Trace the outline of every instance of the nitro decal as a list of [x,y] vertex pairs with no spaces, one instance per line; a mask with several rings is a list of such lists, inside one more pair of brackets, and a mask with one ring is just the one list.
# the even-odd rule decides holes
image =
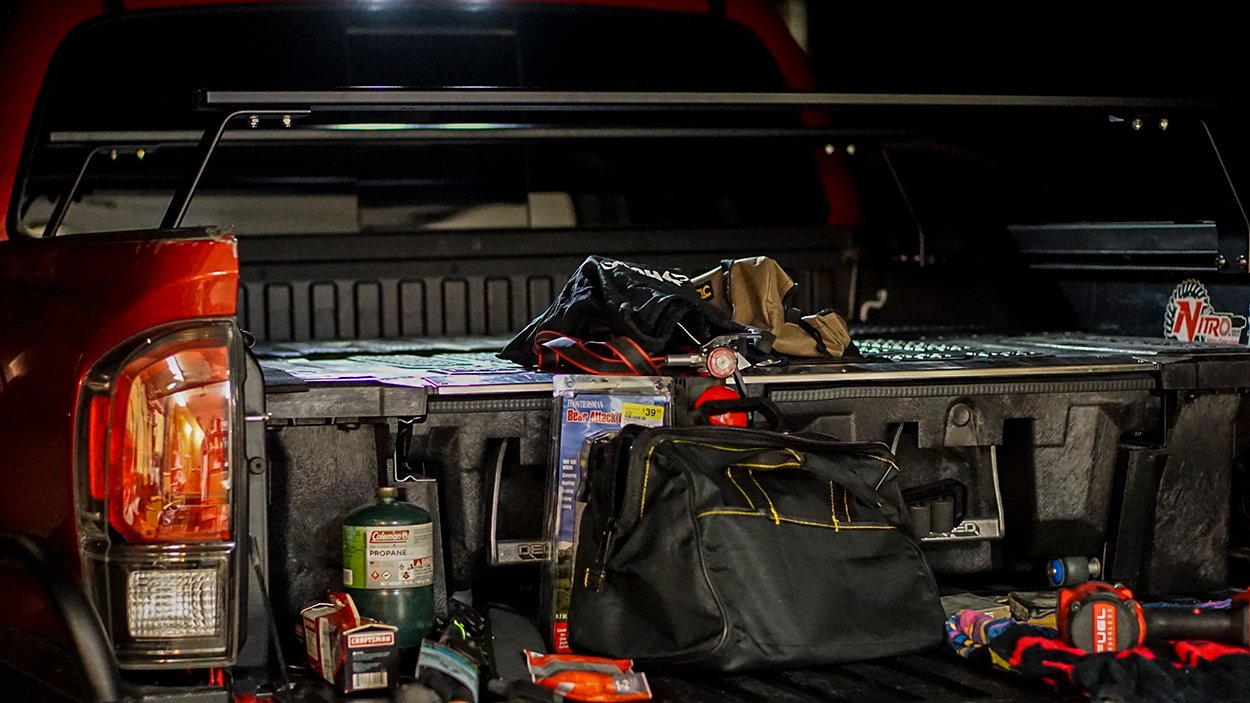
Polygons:
[[1211,302],[1208,291],[1202,283],[1195,279],[1188,279],[1179,284],[1172,293],[1165,313],[1164,324],[1165,337],[1186,342],[1201,342],[1225,344],[1240,344],[1243,333],[1247,326],[1247,317],[1231,313],[1217,312]]

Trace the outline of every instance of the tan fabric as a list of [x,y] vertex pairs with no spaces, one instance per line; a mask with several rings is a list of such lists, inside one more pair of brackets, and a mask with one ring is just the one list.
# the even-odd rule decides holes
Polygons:
[[[841,356],[852,342],[846,322],[835,312],[830,311],[822,315],[808,315],[800,318],[817,330],[826,348],[831,355]],[[815,340],[805,331],[793,323],[786,323],[785,334],[780,334],[773,348],[779,352],[799,356],[822,356],[816,349]],[[782,345],[783,338],[787,340],[794,339],[797,347],[800,342],[805,342],[810,345],[810,354],[799,351],[786,351]]]
[[[773,349],[782,354],[801,357],[821,357],[816,341],[808,331],[798,324],[786,321],[785,298],[796,285],[776,261],[766,256],[735,260],[730,267],[728,292],[726,291],[724,272],[718,268],[695,278],[694,282],[702,297],[732,315],[733,320],[741,324],[767,329],[776,336]],[[837,313],[829,312],[823,315],[806,315],[801,318],[819,333],[826,348],[831,355],[840,356],[852,342],[844,320]]]

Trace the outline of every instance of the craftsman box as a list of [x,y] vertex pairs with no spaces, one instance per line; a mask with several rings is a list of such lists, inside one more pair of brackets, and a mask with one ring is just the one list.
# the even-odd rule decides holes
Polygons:
[[350,597],[342,593],[330,593],[329,602],[309,605],[301,611],[307,656],[310,667],[324,679],[346,693],[367,690],[388,688],[395,683],[399,656],[396,634],[398,628],[361,617]]

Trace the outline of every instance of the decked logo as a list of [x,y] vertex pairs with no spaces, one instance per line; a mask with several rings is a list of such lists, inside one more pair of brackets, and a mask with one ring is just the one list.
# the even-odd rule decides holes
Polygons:
[[1195,279],[1187,279],[1174,289],[1165,312],[1164,325],[1165,337],[1186,342],[1202,342],[1226,344],[1240,344],[1243,332],[1247,326],[1247,317],[1231,313],[1216,312],[1210,300],[1209,293],[1203,284]]
[[548,550],[547,543],[543,542],[536,542],[532,543],[525,543],[518,545],[517,552],[518,559],[532,561],[545,561],[548,556]]
[[409,530],[405,529],[393,529],[391,530],[374,530],[370,535],[369,543],[380,544],[389,544],[402,543],[407,541],[409,536]]

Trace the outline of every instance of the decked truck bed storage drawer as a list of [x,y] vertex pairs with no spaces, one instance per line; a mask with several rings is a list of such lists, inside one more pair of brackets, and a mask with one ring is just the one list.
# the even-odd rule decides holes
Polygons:
[[[1250,382],[1250,353],[1242,348],[1070,335],[948,338],[916,341],[862,338],[865,359],[836,365],[802,364],[745,375],[748,392],[768,396],[780,406],[793,429],[826,432],[847,440],[880,440],[894,446],[903,470],[902,485],[920,500],[935,490],[957,494],[957,523],[922,540],[934,569],[940,574],[1039,571],[1050,558],[1070,556],[1099,557],[1107,579],[1133,581],[1141,592],[1186,592],[1225,586],[1229,525],[1230,494],[1235,418]],[[521,370],[492,356],[502,339],[408,340],[269,345],[258,350],[266,373],[274,499],[270,513],[276,609],[286,616],[339,580],[338,518],[369,499],[377,482],[398,482],[422,474],[436,479],[443,516],[442,552],[449,590],[462,590],[506,565],[540,558],[541,511],[549,437],[551,377]],[[678,382],[678,423],[708,379],[688,378]]]

